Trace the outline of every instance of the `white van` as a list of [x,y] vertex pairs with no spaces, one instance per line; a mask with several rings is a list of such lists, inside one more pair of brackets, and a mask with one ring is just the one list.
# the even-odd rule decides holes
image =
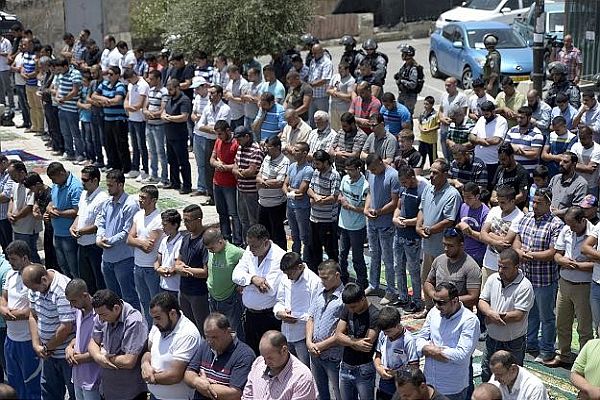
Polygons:
[[526,15],[534,0],[471,0],[464,2],[462,6],[456,7],[441,14],[436,23],[436,28],[441,29],[447,24],[452,22],[481,21],[497,21],[509,24],[512,24],[513,20]]

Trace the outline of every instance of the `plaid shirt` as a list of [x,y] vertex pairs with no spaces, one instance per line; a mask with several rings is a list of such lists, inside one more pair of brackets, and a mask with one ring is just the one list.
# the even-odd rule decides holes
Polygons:
[[[522,244],[520,248],[524,251],[535,252],[544,251],[554,247],[564,223],[559,218],[548,213],[536,220],[533,212],[529,212],[518,223],[516,232],[519,236]],[[541,287],[548,286],[558,281],[559,275],[559,269],[557,265],[554,261],[546,261],[533,260],[529,261],[522,261],[520,267],[526,276],[531,282],[534,287]]]
[[332,77],[332,71],[333,69],[331,60],[327,56],[323,55],[319,60],[312,58],[309,68],[309,72],[308,81],[309,83],[321,80],[325,80],[327,82],[325,84],[317,87],[313,87],[313,98],[323,98],[328,96],[326,92],[329,86],[329,82]]
[[[371,99],[367,102],[360,96],[356,96],[352,101],[349,110],[349,112],[356,116],[356,117],[368,119],[372,114],[377,114],[382,106],[381,102],[375,97],[371,95]],[[363,131],[367,134],[371,133],[373,129],[362,127]]]
[[[338,172],[334,169],[331,166],[327,171],[321,172],[315,169],[312,178],[310,182],[309,187],[314,193],[320,196],[329,196],[333,195],[337,197],[339,193],[340,183],[341,180]],[[337,216],[337,203],[319,205],[317,204],[311,204],[310,221],[317,223],[332,222],[336,220]]]
[[569,81],[573,81],[579,74],[579,67],[582,63],[582,54],[580,50],[576,47],[572,47],[571,50],[566,50],[564,46],[558,53],[557,57],[557,61],[564,63],[567,67],[567,77]]
[[483,161],[476,157],[471,156],[470,162],[464,165],[458,165],[457,161],[453,160],[451,164],[449,177],[452,179],[457,179],[461,184],[471,181],[481,187],[486,187],[488,182],[487,167]]
[[462,125],[457,126],[454,122],[448,127],[448,134],[447,138],[457,144],[464,144],[470,141],[469,140],[468,137],[475,124],[470,123],[466,118]]

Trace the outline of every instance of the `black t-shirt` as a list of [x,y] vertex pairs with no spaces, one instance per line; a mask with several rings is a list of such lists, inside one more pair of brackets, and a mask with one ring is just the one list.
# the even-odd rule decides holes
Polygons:
[[[165,106],[165,112],[170,115],[176,116],[185,113],[191,114],[192,107],[190,99],[182,93],[177,98],[170,97]],[[165,124],[166,138],[173,140],[187,140],[188,134],[187,122],[168,122]]]
[[[202,234],[195,238],[193,238],[189,232],[183,235],[179,256],[186,265],[195,268],[201,268],[208,264],[208,251],[203,243]],[[180,280],[180,292],[189,295],[205,295],[208,293],[207,289],[206,278],[200,278],[184,277],[182,276]]]
[[[376,306],[370,304],[367,310],[360,314],[355,314],[349,311],[347,307],[344,307],[341,314],[340,319],[347,322],[347,335],[354,338],[366,338],[369,329],[378,330],[377,325],[376,327],[379,311]],[[343,358],[343,362],[355,366],[366,364],[373,361],[373,357],[376,347],[376,340],[375,340],[370,352],[360,352],[348,347],[344,347]]]
[[422,156],[415,148],[411,148],[407,151],[403,152],[396,156],[395,161],[396,168],[399,168],[402,164],[410,166],[412,168],[418,168],[421,164]]
[[[191,80],[194,76],[194,65],[188,64],[181,68],[170,68],[167,74],[167,83],[170,78],[175,78],[181,83],[187,80]],[[193,99],[193,95],[194,89],[182,89],[182,91],[190,100]]]
[[100,63],[101,59],[101,52],[99,51],[94,52],[96,53],[91,53],[87,51],[87,48],[84,52],[83,57],[84,62],[89,66],[95,65]]
[[[513,187],[517,195],[522,192],[524,192],[526,197],[529,184],[529,174],[522,165],[517,163],[516,168],[511,171],[508,171],[500,166],[497,170],[493,181],[493,185],[496,189],[501,186],[507,185]],[[526,200],[516,205],[520,206],[524,205],[526,201]]]

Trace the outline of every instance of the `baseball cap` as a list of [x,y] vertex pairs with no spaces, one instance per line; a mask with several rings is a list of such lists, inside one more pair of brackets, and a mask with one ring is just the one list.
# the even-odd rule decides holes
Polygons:
[[242,137],[246,135],[250,135],[252,134],[250,130],[244,126],[239,126],[237,127],[236,127],[233,133],[233,137],[236,138]]
[[598,199],[593,195],[589,194],[584,197],[584,199],[578,205],[582,208],[587,208],[598,207]]
[[194,89],[198,87],[210,83],[206,81],[204,77],[198,76],[200,77],[195,77],[192,79],[192,83],[190,86],[191,89]]

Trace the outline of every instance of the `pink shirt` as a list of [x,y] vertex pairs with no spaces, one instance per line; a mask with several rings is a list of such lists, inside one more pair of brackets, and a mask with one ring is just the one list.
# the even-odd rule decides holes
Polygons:
[[243,391],[242,400],[313,400],[317,399],[318,395],[316,384],[309,368],[300,361],[294,356],[290,354],[288,362],[282,371],[277,375],[271,377],[268,373],[266,364],[262,356],[258,357],[254,362],[248,377],[247,383]]

